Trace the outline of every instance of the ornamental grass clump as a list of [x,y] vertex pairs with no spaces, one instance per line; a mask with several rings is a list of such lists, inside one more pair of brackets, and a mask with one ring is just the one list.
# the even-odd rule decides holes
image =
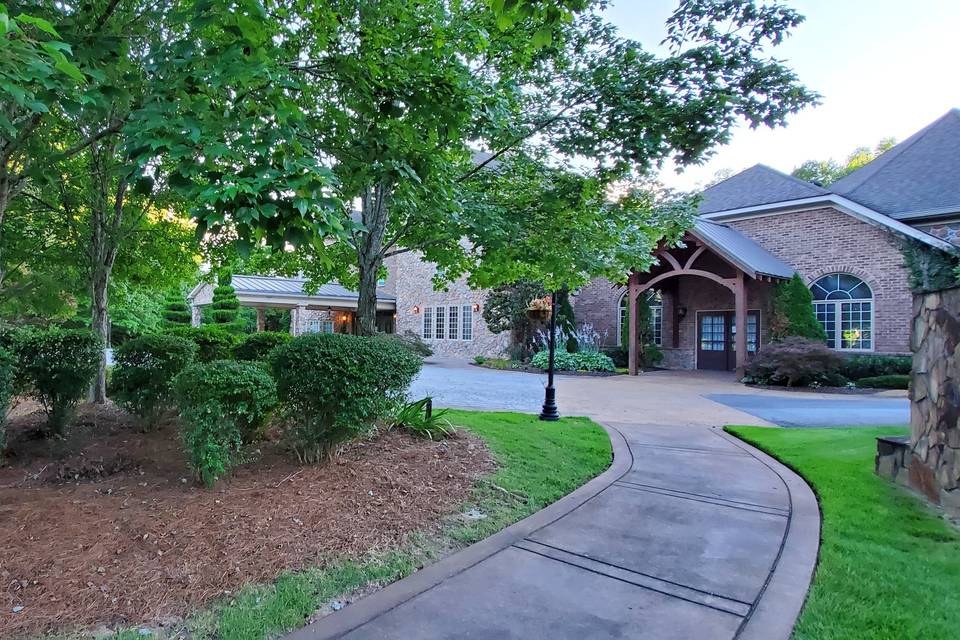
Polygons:
[[170,335],[157,334],[144,336],[128,341],[116,349],[114,354],[115,364],[112,375],[110,394],[119,406],[139,417],[143,427],[153,427],[162,413],[172,406],[172,379],[194,360],[198,349],[195,343],[186,338]]
[[18,343],[18,355],[20,375],[34,397],[42,406],[47,415],[47,431],[49,435],[62,436],[74,414],[76,405],[84,398],[94,377],[98,370],[103,350],[103,344],[99,336],[88,330],[53,329],[31,332]]
[[226,474],[239,462],[242,446],[261,438],[271,412],[277,403],[276,386],[269,375],[257,364],[229,361],[214,361],[209,363],[196,363],[189,366],[174,378],[173,385],[174,396],[181,415],[181,434],[189,465],[199,480],[209,487]]
[[339,334],[312,334],[299,337],[273,350],[270,356],[270,364],[276,381],[286,440],[301,461],[312,463],[331,458],[340,444],[373,429],[374,421],[387,415],[389,411],[404,395],[422,366],[422,360],[398,341]]

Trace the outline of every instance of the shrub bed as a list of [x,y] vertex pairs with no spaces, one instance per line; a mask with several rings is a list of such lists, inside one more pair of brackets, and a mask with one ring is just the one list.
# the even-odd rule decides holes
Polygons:
[[292,340],[290,333],[264,331],[248,335],[232,348],[232,353],[236,359],[242,361],[265,361],[273,349]]
[[422,366],[422,360],[397,341],[338,334],[312,334],[298,337],[272,351],[270,358],[289,443],[302,461],[315,462],[333,455],[338,444],[369,430],[373,420],[384,416],[403,396]]
[[209,487],[238,463],[241,446],[262,436],[262,431],[270,412],[276,404],[276,386],[268,374],[260,367],[254,364],[223,360],[191,365],[173,379],[173,389],[182,420],[182,436],[189,463],[199,480]]
[[912,357],[908,355],[857,355],[845,358],[839,372],[849,379],[856,380],[881,376],[896,375],[910,375],[912,368]]
[[843,363],[843,358],[827,347],[823,342],[799,337],[789,337],[783,340],[766,345],[747,366],[745,382],[764,384],[794,386],[816,384],[833,386],[843,384],[846,380],[838,373]]
[[238,342],[240,337],[217,325],[203,325],[199,327],[171,327],[166,330],[168,334],[187,338],[197,345],[197,352],[196,359],[201,362],[210,362],[216,360],[227,360],[233,357],[233,348]]
[[194,360],[198,349],[197,345],[189,339],[172,335],[157,334],[144,336],[128,341],[115,350],[115,363],[111,380],[111,395],[120,406],[139,417],[145,426],[153,426],[159,414],[170,406],[172,399],[172,379]]
[[[583,352],[569,353],[565,351],[556,351],[555,356],[555,371],[586,371],[609,372],[615,371],[614,361],[605,354],[597,352]],[[534,367],[547,370],[549,366],[549,351],[543,350],[533,356],[531,363]]]
[[87,330],[53,329],[31,332],[19,342],[18,351],[19,369],[24,381],[47,414],[47,429],[53,435],[62,435],[78,403],[84,396],[98,369],[102,355],[103,344],[97,335]]
[[910,375],[902,374],[892,374],[860,378],[855,383],[857,387],[864,388],[889,389],[898,389],[905,390],[909,388],[910,380]]

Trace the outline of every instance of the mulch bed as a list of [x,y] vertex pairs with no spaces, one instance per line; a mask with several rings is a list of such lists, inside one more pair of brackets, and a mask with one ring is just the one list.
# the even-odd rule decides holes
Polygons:
[[251,461],[211,490],[196,486],[186,469],[173,423],[149,433],[137,432],[130,417],[113,406],[81,407],[71,440],[55,445],[37,435],[43,416],[19,409],[10,426],[7,466],[0,473],[0,639],[66,629],[158,623],[182,616],[247,583],[271,581],[282,571],[320,565],[330,559],[400,545],[411,532],[439,527],[441,519],[465,500],[478,477],[494,470],[494,462],[482,441],[465,433],[437,443],[394,431],[347,445],[335,461],[321,466],[298,466],[277,443],[264,442]]

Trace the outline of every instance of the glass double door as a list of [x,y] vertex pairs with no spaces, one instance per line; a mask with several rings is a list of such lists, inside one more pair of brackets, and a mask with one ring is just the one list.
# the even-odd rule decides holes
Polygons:
[[[732,370],[736,368],[736,320],[734,311],[719,311],[697,312],[697,369]],[[758,346],[759,311],[749,311],[747,315],[747,353],[755,353]]]

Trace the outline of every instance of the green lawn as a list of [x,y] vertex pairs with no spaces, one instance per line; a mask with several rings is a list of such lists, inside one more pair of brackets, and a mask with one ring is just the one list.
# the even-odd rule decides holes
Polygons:
[[494,453],[500,465],[499,470],[479,483],[471,500],[463,506],[463,511],[476,507],[488,517],[466,524],[459,520],[446,526],[442,538],[416,540],[406,548],[383,552],[360,559],[345,560],[320,569],[284,575],[274,584],[244,589],[228,602],[194,617],[185,625],[195,640],[260,640],[300,626],[321,605],[340,595],[373,582],[388,583],[408,575],[418,567],[435,560],[445,554],[479,540],[541,509],[596,476],[609,466],[613,454],[608,437],[601,427],[584,418],[567,418],[555,423],[540,422],[534,415],[452,411],[446,415],[455,425],[465,428],[483,438]]
[[907,430],[894,428],[823,429],[775,429],[751,427],[727,427],[730,432],[768,452],[801,474],[818,494],[822,516],[822,539],[816,577],[793,635],[794,640],[892,640],[897,639],[952,640],[960,637],[960,533],[915,498],[874,474],[875,436],[904,434]]

